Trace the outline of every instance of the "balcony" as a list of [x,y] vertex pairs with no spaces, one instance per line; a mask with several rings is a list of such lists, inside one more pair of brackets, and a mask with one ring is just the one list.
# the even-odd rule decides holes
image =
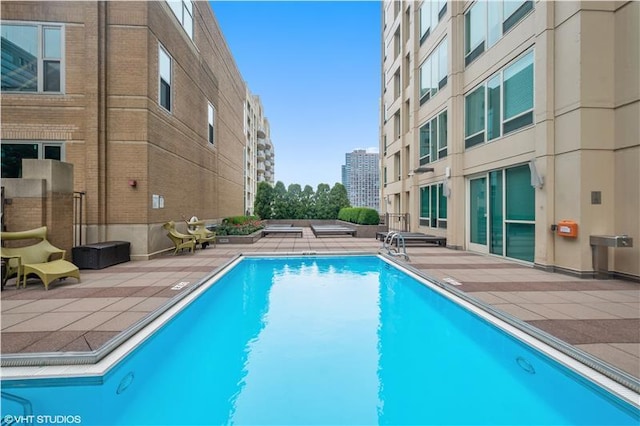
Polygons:
[[257,141],[257,146],[259,150],[264,150],[266,146],[265,145],[265,139],[263,138],[258,138]]
[[263,128],[262,127],[258,128],[256,135],[257,134],[258,139],[264,139],[266,136],[266,134]]
[[257,153],[257,157],[258,161],[264,161],[265,159],[265,152],[262,150],[258,150]]

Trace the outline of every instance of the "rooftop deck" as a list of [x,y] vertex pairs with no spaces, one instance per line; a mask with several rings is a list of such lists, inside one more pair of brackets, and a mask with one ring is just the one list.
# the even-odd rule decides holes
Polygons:
[[[219,244],[191,254],[165,255],[149,261],[133,261],[98,270],[82,270],[80,284],[74,280],[53,282],[47,292],[38,280],[29,280],[26,289],[15,289],[14,280],[9,281],[1,296],[1,354],[70,351],[93,351],[208,274],[240,253],[269,252],[284,252],[362,251],[377,252],[382,244],[374,238],[354,238],[350,236],[315,238],[310,228],[303,228],[303,238],[294,238],[284,235],[272,235],[253,244]],[[500,258],[433,246],[406,248],[410,258],[409,265],[451,285],[576,347],[635,377],[640,379],[640,284],[617,280],[583,280],[565,275],[537,270],[525,265]]]

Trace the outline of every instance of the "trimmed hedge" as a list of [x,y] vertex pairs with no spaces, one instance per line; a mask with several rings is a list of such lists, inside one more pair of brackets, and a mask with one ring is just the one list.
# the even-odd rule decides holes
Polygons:
[[375,209],[363,207],[350,207],[348,208],[342,208],[339,212],[338,219],[345,221],[362,225],[378,225],[380,220],[379,214]]

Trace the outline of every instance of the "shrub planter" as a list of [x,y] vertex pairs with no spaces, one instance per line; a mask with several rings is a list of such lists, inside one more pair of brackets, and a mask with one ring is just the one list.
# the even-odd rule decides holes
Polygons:
[[337,224],[350,227],[355,229],[356,231],[355,237],[360,238],[375,238],[377,232],[387,232],[388,228],[387,225],[360,225],[345,221],[337,220],[336,223]]

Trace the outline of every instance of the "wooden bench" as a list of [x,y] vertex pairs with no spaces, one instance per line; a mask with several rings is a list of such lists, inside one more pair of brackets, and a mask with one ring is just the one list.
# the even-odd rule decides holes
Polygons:
[[25,241],[37,239],[42,240],[36,243],[19,247],[0,247],[0,255],[5,263],[6,271],[2,279],[3,286],[9,278],[16,276],[16,287],[20,287],[20,281],[26,287],[27,275],[34,274],[39,277],[47,290],[50,283],[55,279],[73,277],[80,281],[79,267],[64,259],[66,251],[53,246],[46,238],[47,227],[43,226],[32,230],[12,232],[1,232],[2,241]]

